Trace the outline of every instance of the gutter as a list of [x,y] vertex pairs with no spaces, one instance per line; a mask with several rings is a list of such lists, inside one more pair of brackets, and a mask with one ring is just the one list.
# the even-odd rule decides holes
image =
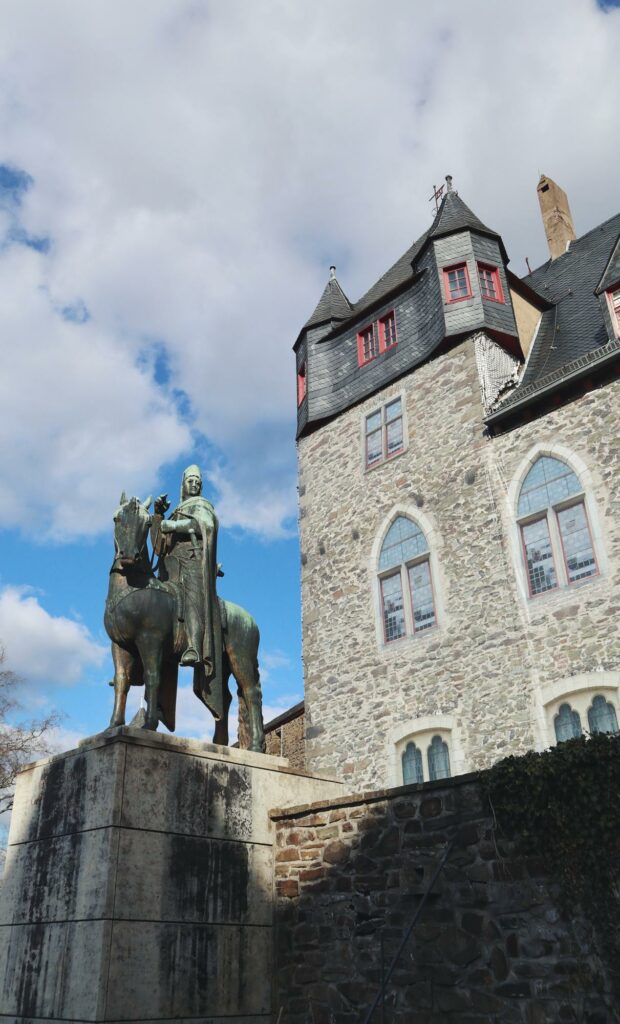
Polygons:
[[510,416],[514,411],[523,409],[537,401],[542,397],[588,375],[594,370],[602,368],[620,358],[620,339],[615,339],[604,347],[604,351],[595,359],[584,362],[584,357],[574,361],[574,368],[560,378],[555,378],[536,390],[525,395],[521,399],[502,408],[485,418],[484,422],[491,426]]

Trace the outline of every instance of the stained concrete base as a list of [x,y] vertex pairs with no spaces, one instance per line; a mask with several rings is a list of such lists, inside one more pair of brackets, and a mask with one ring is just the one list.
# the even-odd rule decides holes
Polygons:
[[77,750],[32,764],[19,775],[0,901],[0,1024],[42,1024],[53,1019],[74,1022],[144,1022],[210,1024],[234,1017],[235,1024],[267,1024],[272,1014],[273,837],[269,808],[339,796],[343,787],[333,779],[293,772],[284,759],[125,728],[107,731],[84,742]]

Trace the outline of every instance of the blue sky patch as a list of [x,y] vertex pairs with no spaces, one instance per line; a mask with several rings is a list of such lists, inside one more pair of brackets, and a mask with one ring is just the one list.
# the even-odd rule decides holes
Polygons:
[[81,324],[85,323],[91,319],[91,315],[83,300],[79,299],[74,303],[66,306],[62,308],[61,313],[62,317],[67,321],[74,323]]
[[597,0],[598,5],[603,11],[607,12],[614,9],[620,9],[620,0]]
[[29,174],[22,169],[5,164],[0,164],[0,204],[7,206],[19,206],[24,194],[31,186],[34,180]]
[[37,251],[43,253],[48,253],[51,247],[51,239],[46,236],[35,236],[31,235],[18,225],[16,225],[8,231],[7,239],[9,243],[12,242],[24,245]]

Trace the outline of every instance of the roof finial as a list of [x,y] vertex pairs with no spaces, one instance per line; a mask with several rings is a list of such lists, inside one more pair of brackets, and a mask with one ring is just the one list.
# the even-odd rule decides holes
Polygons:
[[331,264],[330,269],[330,280],[334,280],[336,277],[336,266]]
[[446,175],[445,180],[446,180],[447,190],[448,193],[452,192],[453,188],[452,184],[452,180],[453,180],[451,175]]

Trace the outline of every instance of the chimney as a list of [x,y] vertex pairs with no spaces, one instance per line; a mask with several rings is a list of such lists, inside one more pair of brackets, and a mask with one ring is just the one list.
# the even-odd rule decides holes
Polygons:
[[543,222],[552,261],[556,259],[566,251],[569,242],[576,238],[572,217],[566,193],[551,179],[542,174],[537,189]]

